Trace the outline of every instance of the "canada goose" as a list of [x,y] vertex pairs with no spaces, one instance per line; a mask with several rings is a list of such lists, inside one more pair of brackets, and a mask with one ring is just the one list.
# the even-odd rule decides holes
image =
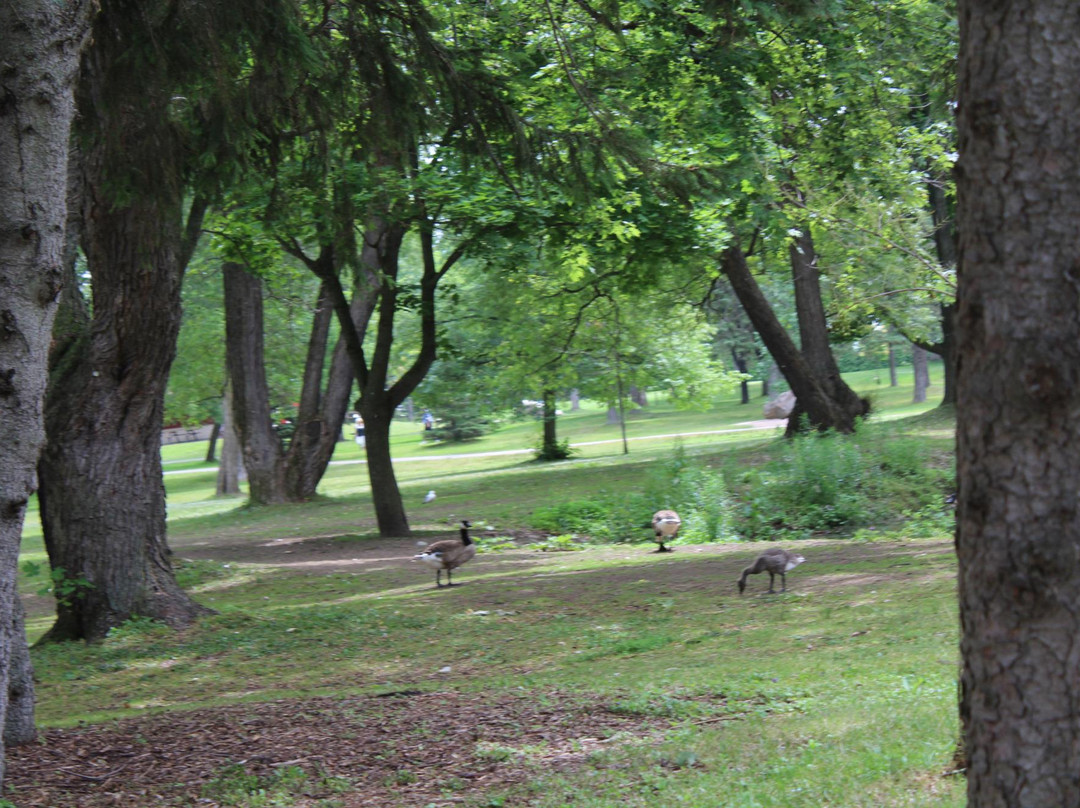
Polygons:
[[448,582],[445,586],[453,586],[451,572],[473,558],[476,553],[476,546],[469,537],[468,530],[471,525],[469,521],[463,519],[459,539],[446,539],[434,542],[426,547],[423,552],[417,554],[413,558],[436,568],[438,589],[442,587],[441,578],[441,571],[446,569],[448,577]]
[[781,548],[770,548],[761,554],[753,564],[745,568],[738,582],[739,591],[742,595],[746,585],[746,577],[766,571],[770,574],[770,584],[769,593],[774,593],[774,581],[775,575],[780,574],[782,581],[782,592],[786,591],[786,573],[805,561],[804,556],[788,552]]
[[657,552],[671,552],[672,548],[665,547],[665,541],[674,540],[677,536],[682,521],[674,510],[660,510],[655,513],[652,519],[652,526],[655,532],[655,540],[659,545]]

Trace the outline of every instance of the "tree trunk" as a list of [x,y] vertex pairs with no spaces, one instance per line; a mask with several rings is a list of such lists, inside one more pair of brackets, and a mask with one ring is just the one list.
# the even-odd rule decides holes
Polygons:
[[554,390],[544,390],[542,394],[543,412],[542,456],[548,458],[556,458],[559,453],[556,428],[557,424],[556,408],[557,410],[556,394]]
[[[184,227],[184,191],[168,168],[173,163],[142,114],[144,101],[113,99],[107,104],[90,104],[99,137],[83,156],[83,248],[93,282],[92,320],[76,312],[69,332],[56,339],[46,416],[49,440],[39,466],[41,517],[51,564],[79,583],[75,596],[58,601],[58,618],[46,639],[100,639],[115,626],[136,615],[157,619],[179,629],[209,611],[195,603],[176,585],[166,543],[164,490],[160,457],[163,399],[180,321],[180,280],[201,226],[205,202],[197,198],[191,204]],[[114,196],[119,190],[115,167],[106,164],[104,131],[124,130],[134,144],[155,143],[150,191]],[[100,13],[83,67],[81,92],[88,98],[109,97],[108,82],[116,54],[128,46],[114,25],[119,17]],[[85,306],[76,289],[71,290],[69,309]]]
[[957,307],[955,303],[941,304],[941,316],[942,340],[935,346],[937,350],[931,351],[942,357],[944,384],[942,406],[955,405],[957,401],[957,369],[956,328],[955,323]]
[[573,388],[570,392],[570,408],[572,412],[579,411],[581,407],[580,400],[580,394],[578,388]]
[[330,329],[334,314],[325,283],[320,290],[310,336],[295,431],[285,458],[285,495],[290,502],[300,502],[312,499],[330,461],[336,445],[342,434],[342,425],[348,408],[353,376],[345,344],[340,339],[333,353],[324,392],[322,382]]
[[920,403],[925,402],[927,397],[927,390],[930,384],[927,357],[927,352],[918,346],[912,345],[912,362],[914,373],[914,386],[913,403]]
[[403,537],[412,536],[393,466],[390,443],[390,428],[395,407],[384,397],[369,394],[361,403],[360,411],[365,425],[365,448],[374,509],[381,537]]
[[896,359],[894,346],[891,342],[887,344],[888,352],[888,363],[889,369],[890,387],[894,387],[898,386]]
[[[731,350],[733,360],[736,370],[744,374],[748,374],[748,366],[746,361],[743,357],[739,355],[734,346]],[[741,400],[741,404],[748,404],[750,400],[749,387],[749,381],[745,378],[740,382]]]
[[221,426],[220,422],[216,421],[212,424],[212,429],[209,438],[207,453],[205,458],[205,462],[210,463],[215,462],[216,458],[216,448],[217,442],[221,434]]
[[100,639],[113,627],[136,615],[152,617],[179,629],[206,611],[189,598],[175,582],[166,543],[165,498],[160,455],[163,399],[180,320],[181,238],[178,208],[165,215],[154,201],[105,210],[96,203],[87,222],[86,253],[93,276],[94,302],[92,322],[65,345],[59,338],[55,346],[67,348],[51,379],[47,415],[49,441],[41,461],[41,517],[51,566],[85,583],[72,598],[58,601],[58,619],[46,639]]
[[[355,340],[347,344],[360,395],[357,407],[365,424],[365,446],[369,479],[376,517],[381,537],[408,537],[411,532],[392,462],[390,439],[390,430],[396,406],[411,394],[424,375],[415,376],[420,365],[429,367],[434,358],[434,290],[430,276],[422,280],[421,303],[422,353],[414,362],[412,375],[407,372],[393,385],[388,384],[393,342],[394,321],[397,312],[399,290],[396,283],[399,267],[401,245],[406,231],[404,227],[376,217],[365,234],[361,260],[367,271],[366,290],[358,289],[359,296],[369,305],[377,304],[379,316],[374,348],[369,365],[362,351],[357,357],[357,346],[366,330],[367,320],[363,321],[363,330],[357,327],[355,316],[342,326],[353,329]],[[434,259],[429,234],[422,237],[426,276]],[[409,375],[409,381],[402,385],[405,375]],[[430,330],[424,321],[430,317]],[[376,281],[385,276],[386,282]]]
[[1080,274],[1077,261],[1076,224],[1080,219],[1080,153],[1076,148],[1080,131],[1080,18],[1073,0],[1028,0],[1008,4],[962,0],[960,7],[958,210],[961,254],[958,291],[957,546],[962,637],[961,716],[964,723],[969,807],[1080,806],[1080,723],[1077,719],[1080,685],[1077,637],[1080,632],[1080,519],[1076,471],[1080,464]]
[[768,372],[762,383],[762,397],[768,398],[772,390],[778,385],[782,375],[777,365],[774,362],[770,364]]
[[282,445],[280,438],[273,429],[264,359],[262,281],[235,263],[227,262],[223,267],[227,370],[232,389],[233,425],[242,447],[243,463],[248,475],[250,501],[259,506],[286,502]]
[[0,104],[0,267],[0,440],[4,455],[0,468],[0,618],[5,630],[0,633],[0,712],[5,729],[0,747],[0,778],[2,782],[4,744],[25,741],[27,720],[32,730],[33,688],[16,587],[17,562],[27,503],[37,486],[37,463],[45,435],[42,406],[47,384],[50,334],[64,277],[63,264],[69,136],[75,108],[73,90],[81,52],[89,27],[90,3],[24,0],[0,3],[0,53],[4,53],[3,100]]
[[620,423],[619,410],[615,404],[610,404],[607,410],[606,419],[606,425],[616,425]]
[[234,425],[232,385],[226,378],[225,393],[222,404],[222,447],[217,478],[216,496],[232,496],[241,494],[240,483],[242,468],[242,449]]
[[744,309],[797,399],[796,407],[789,419],[787,433],[792,434],[799,429],[799,417],[805,413],[811,425],[819,430],[834,429],[849,433],[855,429],[855,419],[863,413],[861,404],[857,409],[845,409],[831,398],[779,321],[755,280],[738,245],[731,245],[722,255],[721,265]]
[[858,397],[843,380],[830,347],[827,322],[821,293],[820,274],[817,264],[817,256],[809,227],[804,227],[789,246],[789,255],[792,273],[796,310],[799,326],[801,351],[814,375],[822,385],[827,393],[844,411],[864,416],[868,410],[867,403]]
[[34,720],[34,673],[25,631],[25,612],[20,598],[15,596],[9,625],[12,654],[7,682],[8,699],[3,731],[3,746],[15,746],[27,743],[36,738],[36,728]]
[[[957,262],[956,233],[954,213],[944,190],[945,180],[933,178],[928,185],[928,194],[934,226],[935,246],[939,264],[946,269],[954,268]],[[956,371],[955,322],[956,302],[940,304],[942,340],[932,347],[924,345],[930,351],[939,355],[943,359],[944,390],[941,405],[956,405]]]

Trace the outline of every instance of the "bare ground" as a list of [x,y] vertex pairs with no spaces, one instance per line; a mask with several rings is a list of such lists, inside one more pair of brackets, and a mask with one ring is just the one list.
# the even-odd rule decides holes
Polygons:
[[[436,692],[401,692],[339,699],[327,698],[267,702],[153,715],[76,728],[46,730],[35,743],[7,751],[6,794],[20,808],[80,808],[223,805],[222,798],[206,790],[225,766],[234,765],[251,775],[267,775],[294,765],[309,773],[310,793],[291,804],[304,808],[333,798],[343,808],[366,806],[447,806],[460,803],[463,796],[529,780],[537,766],[575,767],[590,753],[618,742],[659,737],[666,720],[614,713],[602,697],[577,692],[469,693],[448,690]],[[270,566],[306,573],[351,571],[413,581],[429,573],[409,563],[415,541],[375,539],[353,542],[330,536],[183,547],[180,556]],[[951,554],[949,542],[864,544],[809,541],[798,545],[809,560],[792,579],[792,587],[850,587],[857,592],[881,580],[923,574],[910,569],[912,553]],[[749,554],[747,545],[679,546],[674,554],[653,557],[654,563],[588,571],[590,591],[650,580],[654,594],[707,590],[726,597]],[[481,555],[458,575],[474,608],[504,605],[542,588],[569,606],[582,595],[576,572],[554,574],[531,569],[545,556],[525,551]],[[481,581],[468,582],[470,575],[507,568],[520,570],[523,585],[484,588]],[[872,560],[877,573],[853,568],[850,573],[814,574],[815,564],[843,567]],[[531,754],[476,755],[477,743],[506,748],[534,747]],[[649,544],[605,549],[612,557],[632,558],[648,554]],[[318,780],[319,773],[354,783],[343,795]],[[768,585],[763,576],[746,594],[761,597]],[[524,532],[514,538],[523,543],[541,536]]]
[[[429,693],[404,692],[356,698],[281,701],[143,717],[77,729],[46,731],[37,743],[10,751],[6,786],[20,808],[100,808],[106,806],[219,805],[210,780],[226,765],[235,765],[248,774],[267,776],[288,766],[352,782],[346,794],[336,794],[333,786],[310,776],[310,794],[294,803],[304,807],[332,797],[343,807],[453,805],[462,793],[522,782],[539,766],[570,768],[623,732],[642,739],[660,730],[664,721],[614,713],[599,699],[558,691],[517,695],[464,694],[452,691]],[[502,752],[488,757],[475,755],[477,743]],[[507,750],[533,746],[544,751],[520,756]]]

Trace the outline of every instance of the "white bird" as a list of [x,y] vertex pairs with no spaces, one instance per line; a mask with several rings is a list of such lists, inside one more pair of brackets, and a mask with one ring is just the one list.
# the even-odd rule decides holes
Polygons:
[[436,568],[437,574],[437,587],[442,589],[441,572],[445,569],[448,575],[448,582],[446,586],[453,586],[452,579],[452,570],[462,565],[473,558],[476,554],[476,546],[471,540],[468,533],[470,522],[463,519],[459,539],[444,539],[428,545],[424,551],[414,556],[412,560],[417,560]]
[[423,499],[424,503],[430,503],[436,498],[436,494],[434,490],[430,490]]

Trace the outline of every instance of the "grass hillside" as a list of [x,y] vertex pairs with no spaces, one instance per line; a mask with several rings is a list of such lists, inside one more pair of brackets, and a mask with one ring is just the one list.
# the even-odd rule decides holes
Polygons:
[[[956,741],[957,626],[950,514],[941,501],[951,485],[952,419],[937,409],[909,406],[911,387],[878,387],[871,372],[854,380],[876,396],[879,415],[855,436],[782,441],[772,432],[726,432],[760,416],[759,405],[728,404],[710,413],[677,413],[656,402],[633,419],[629,455],[623,453],[599,409],[563,416],[560,436],[587,446],[569,463],[536,464],[526,455],[485,454],[527,449],[536,441],[536,424],[513,425],[466,448],[421,446],[418,427],[397,425],[398,469],[414,526],[424,539],[451,535],[459,518],[473,519],[481,553],[454,575],[459,587],[436,590],[433,571],[410,562],[417,540],[376,537],[362,463],[332,465],[318,502],[287,508],[251,509],[212,498],[213,470],[201,470],[198,445],[165,447],[170,505],[170,538],[181,583],[217,613],[179,635],[147,621],[132,621],[98,645],[65,644],[34,648],[42,741],[11,752],[8,797],[18,806],[425,806],[962,806],[963,778],[950,773]],[[740,572],[773,539],[798,550],[808,561],[788,575],[788,592],[768,594],[768,575],[753,576],[741,597],[735,584]],[[34,637],[49,625],[41,538],[30,528],[21,583]],[[670,554],[656,554],[644,524],[654,508],[678,504],[687,531]],[[343,443],[335,459],[358,460],[355,445]]]

